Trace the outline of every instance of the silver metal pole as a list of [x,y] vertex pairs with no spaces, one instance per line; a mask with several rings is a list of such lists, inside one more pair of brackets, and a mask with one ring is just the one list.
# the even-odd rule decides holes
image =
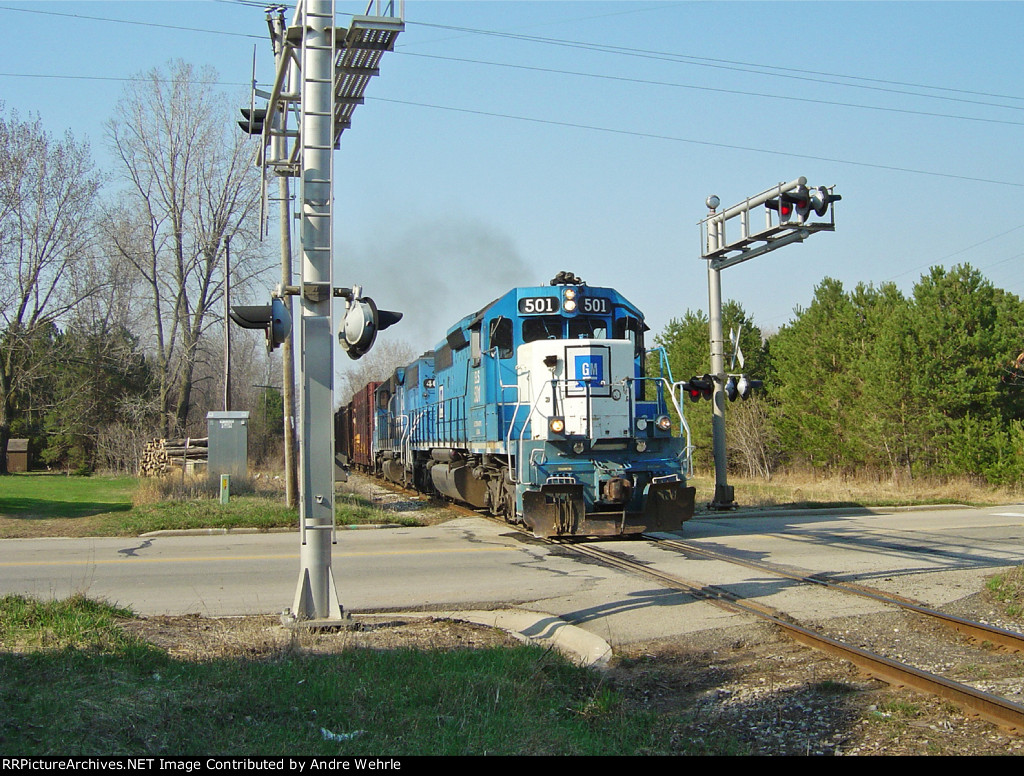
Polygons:
[[307,0],[297,8],[303,32],[302,59],[302,153],[301,198],[302,294],[300,298],[301,353],[300,358],[300,515],[302,542],[300,557],[301,570],[292,613],[300,619],[341,619],[342,613],[331,566],[331,555],[334,521],[333,360],[334,353],[331,316],[333,281],[331,248],[332,212],[331,156],[333,151],[334,12],[332,0]]
[[[709,260],[708,266],[710,362],[711,370],[714,380],[712,418],[713,451],[715,470],[715,492],[711,508],[728,508],[734,505],[733,489],[727,484],[727,458],[725,412],[725,401],[724,338],[722,321],[721,273]],[[718,225],[710,218],[718,204],[718,197],[708,197],[707,204],[710,210],[707,237],[709,255],[718,249],[722,235]]]

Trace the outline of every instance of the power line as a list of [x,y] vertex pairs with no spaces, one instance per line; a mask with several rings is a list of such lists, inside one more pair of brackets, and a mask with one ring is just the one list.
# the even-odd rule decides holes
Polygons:
[[[1015,110],[1024,109],[1024,106],[1012,106],[948,96],[925,94],[880,86],[832,81],[825,78],[836,78],[920,89],[926,89],[1002,99],[1024,100],[1022,96],[998,94],[962,89],[815,71],[683,54],[655,51],[610,45],[526,35],[412,21],[406,20],[407,24],[524,41],[569,48],[576,48],[633,57],[666,61],[773,76],[820,83],[942,100],[969,103]],[[765,70],[775,70],[779,73],[763,72]],[[820,78],[810,76],[825,76]]]
[[861,162],[821,156],[716,142],[668,135],[546,119],[432,104],[389,98],[366,96],[366,100],[371,100],[495,118],[500,118],[546,125],[589,130],[621,135],[663,140],[725,149],[767,154],[875,169],[997,185],[1024,188],[1024,183],[939,172],[877,163]]
[[888,112],[960,120],[1024,126],[1024,122],[1007,120],[949,114],[898,108],[851,103],[788,95],[782,95],[664,81],[542,67],[498,62],[401,51],[397,53],[409,56],[456,62],[476,64],[545,73],[574,76],[648,85],[662,86],[743,96],[749,96],[792,101],[839,107]]
[[[865,162],[860,162],[746,146],[718,143],[696,139],[528,117],[408,101],[379,98],[368,98],[413,106],[507,119],[656,139],[759,153],[763,153],[893,171],[1005,186],[1024,187],[1022,183]],[[401,52],[409,55],[537,71],[651,84],[771,98],[789,99],[855,108],[893,111],[956,119],[1015,124],[1022,123],[989,119],[905,110],[758,93],[621,77],[474,60],[468,60],[407,52]],[[425,26],[555,45],[588,48],[633,56],[650,56],[678,61],[686,55],[679,55],[568,41],[524,35],[425,23],[409,22]],[[263,39],[263,36],[187,27],[31,9],[23,9],[0,6],[3,9],[99,21],[105,21],[241,37]],[[59,78],[90,80],[135,81],[139,79],[113,77],[0,73],[0,76],[13,77]],[[215,82],[219,85],[248,86],[248,83]],[[943,89],[947,87],[926,86],[922,88]],[[715,62],[728,62],[728,60],[707,60]],[[243,1],[235,4],[250,4]]]
[[[172,80],[162,79],[155,80],[148,77],[114,76],[93,76],[77,75],[0,72],[0,77],[31,78],[73,80],[108,81],[121,82],[150,83],[162,83],[167,84],[176,82]],[[251,82],[233,82],[201,80],[191,80],[186,83],[197,85],[224,86],[239,86],[252,87]]]
[[[892,276],[886,280],[893,280],[902,276],[937,264],[941,264],[950,259],[961,254],[1010,234],[1024,228],[1024,224],[1022,224],[1000,233],[948,254],[930,263],[909,269],[905,271]],[[1001,261],[985,266],[993,266],[1003,261]]]
[[20,8],[7,6],[0,6],[0,10],[4,10],[93,21],[98,21],[131,25],[219,35],[261,40],[266,40],[266,36],[243,33],[238,33],[222,30],[215,30],[158,23],[95,16],[37,9]]
[[[656,51],[522,34],[405,20],[411,25],[566,47],[579,48],[634,57],[649,58],[699,66],[737,70],[756,74],[791,78],[854,88],[861,88],[893,93],[1015,110],[1024,110],[1024,106],[1016,106],[887,88],[838,82],[810,76],[820,76],[919,89],[926,89],[1002,99],[1024,100],[1024,97],[964,89],[802,69],[668,52]],[[0,6],[0,10],[5,10],[78,19],[116,23],[262,40],[265,36],[252,34],[166,24],[7,6]],[[251,7],[266,8],[266,3],[249,0],[235,0],[230,4]],[[739,95],[773,96],[737,91]],[[953,116],[978,121],[999,121],[985,119]],[[849,105],[848,103],[820,101],[824,104]],[[879,110],[900,110],[863,106],[853,106]],[[922,115],[946,116],[921,111]],[[917,113],[905,110],[899,112]],[[503,63],[485,63],[499,65]]]

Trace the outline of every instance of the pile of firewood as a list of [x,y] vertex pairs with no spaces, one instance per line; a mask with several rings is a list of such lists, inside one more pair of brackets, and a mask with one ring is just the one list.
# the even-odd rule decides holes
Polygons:
[[170,473],[174,469],[184,468],[187,462],[206,464],[208,457],[208,437],[206,438],[155,439],[145,445],[139,465],[139,476],[159,476]]

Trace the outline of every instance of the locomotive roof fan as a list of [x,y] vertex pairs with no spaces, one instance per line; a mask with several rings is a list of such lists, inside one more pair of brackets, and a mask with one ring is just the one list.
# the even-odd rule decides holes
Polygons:
[[385,329],[402,319],[403,313],[378,309],[372,298],[359,296],[361,289],[357,286],[352,288],[352,294],[342,319],[338,335],[340,345],[353,360],[358,359],[367,353],[372,347],[378,331]]

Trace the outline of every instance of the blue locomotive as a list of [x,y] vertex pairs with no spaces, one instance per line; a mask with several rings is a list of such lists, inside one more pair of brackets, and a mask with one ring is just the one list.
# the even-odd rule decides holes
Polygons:
[[[370,468],[393,482],[467,503],[513,523],[525,523],[537,536],[604,536],[676,530],[693,515],[695,488],[687,486],[688,461],[685,440],[673,434],[665,397],[669,381],[645,375],[644,322],[642,313],[614,289],[589,286],[573,274],[562,272],[547,286],[515,288],[452,326],[437,347],[356,396],[372,396],[372,427],[348,432],[356,439],[372,436]],[[341,411],[357,416],[350,406]]]

